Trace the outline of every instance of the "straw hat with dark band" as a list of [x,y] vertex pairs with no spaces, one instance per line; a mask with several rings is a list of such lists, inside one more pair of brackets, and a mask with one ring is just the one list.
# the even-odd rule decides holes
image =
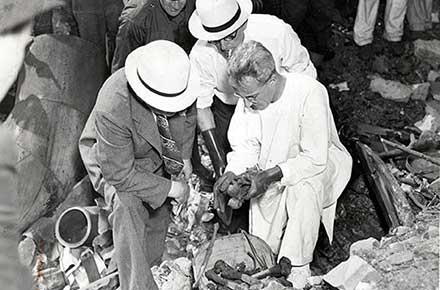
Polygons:
[[184,50],[175,43],[165,40],[157,40],[138,48],[129,54],[125,63],[125,72],[127,80],[133,90],[140,99],[150,106],[165,112],[177,112],[185,109],[191,105],[196,99],[196,90],[198,86],[198,78],[191,69],[189,59]]
[[219,40],[231,34],[247,21],[252,11],[252,4],[251,0],[196,0],[196,9],[191,16],[188,23],[189,29],[193,36],[199,39],[208,41]]

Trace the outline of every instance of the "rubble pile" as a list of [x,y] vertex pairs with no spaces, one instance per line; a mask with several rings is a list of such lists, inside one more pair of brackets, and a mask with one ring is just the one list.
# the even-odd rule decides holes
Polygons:
[[411,227],[402,226],[395,229],[388,236],[384,237],[379,241],[373,238],[359,241],[351,245],[349,260],[341,264],[324,276],[324,280],[339,289],[351,290],[358,289],[370,290],[379,289],[395,290],[408,289],[438,289],[439,269],[439,212],[440,208],[436,206],[427,208],[417,215],[415,224]]

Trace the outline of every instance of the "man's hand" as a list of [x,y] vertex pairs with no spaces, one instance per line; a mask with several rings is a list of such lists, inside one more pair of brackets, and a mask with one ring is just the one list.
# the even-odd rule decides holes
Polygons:
[[189,195],[190,189],[189,185],[184,181],[178,181],[172,181],[172,187],[167,197],[174,198],[177,203],[180,204],[185,204],[188,199]]
[[190,159],[183,159],[183,163],[184,165],[181,171],[178,176],[179,179],[184,179],[182,180],[188,181],[190,178],[193,170],[192,166],[191,161]]
[[257,197],[264,193],[272,183],[280,180],[283,176],[281,169],[279,166],[275,166],[275,167],[265,170],[258,172],[253,179],[251,183],[251,186],[247,195],[245,199],[249,199]]

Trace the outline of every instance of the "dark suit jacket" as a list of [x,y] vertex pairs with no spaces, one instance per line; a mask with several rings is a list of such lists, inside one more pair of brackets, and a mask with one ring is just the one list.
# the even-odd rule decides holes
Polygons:
[[[97,191],[103,194],[106,183],[115,187],[118,194],[133,194],[148,204],[154,209],[163,204],[171,187],[171,181],[164,176],[161,143],[155,119],[149,107],[136,97],[129,86],[123,68],[116,72],[105,82],[98,95],[97,101],[84,129],[79,142],[79,147],[82,158],[94,187]],[[170,129],[174,139],[181,150],[183,159],[190,159],[196,124],[196,114],[195,103],[187,109],[169,118]]]

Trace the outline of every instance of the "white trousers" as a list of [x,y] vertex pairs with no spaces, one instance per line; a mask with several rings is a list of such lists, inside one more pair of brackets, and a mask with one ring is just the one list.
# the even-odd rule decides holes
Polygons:
[[432,28],[432,4],[433,4],[432,0],[408,0],[408,4],[407,17],[409,23],[409,27],[411,31],[423,31],[428,30]]
[[325,195],[324,181],[321,176],[287,187],[281,187],[277,184],[270,187],[261,197],[251,200],[250,205],[250,233],[259,237],[268,243],[271,248],[280,258],[284,256],[288,257],[291,261],[293,265],[298,266],[310,263],[313,258],[313,252],[317,242],[321,217],[331,242],[336,205],[336,202],[329,204],[329,198]]
[[[376,22],[380,0],[359,0],[354,27],[354,40],[356,44],[362,46],[372,43],[374,27]],[[387,0],[385,12],[385,31],[383,37],[389,41],[396,42],[401,40],[403,33],[404,20],[407,8],[407,0]],[[425,1],[423,0],[412,0],[415,1]]]

